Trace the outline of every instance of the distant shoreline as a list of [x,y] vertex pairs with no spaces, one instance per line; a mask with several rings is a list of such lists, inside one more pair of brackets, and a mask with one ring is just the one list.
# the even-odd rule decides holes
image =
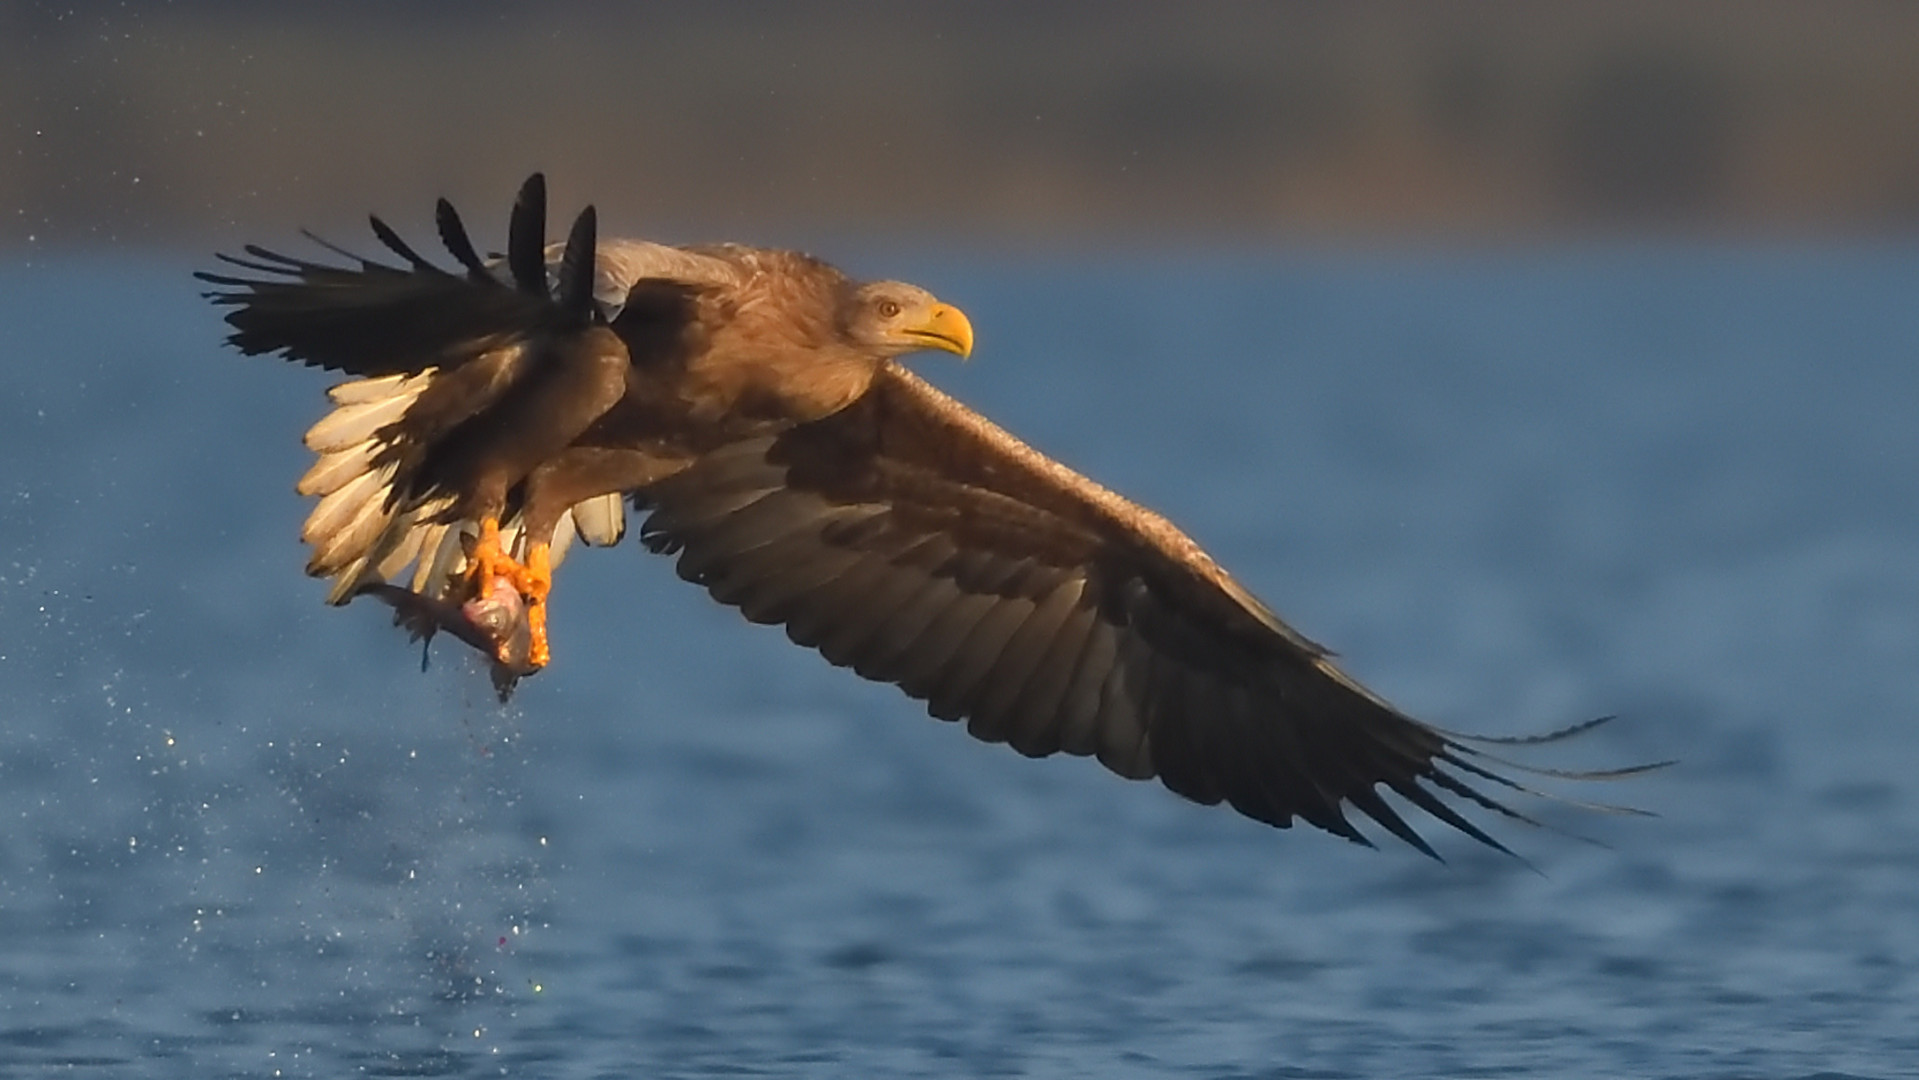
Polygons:
[[1421,5],[1410,0],[1342,5],[973,4],[792,6],[768,2],[637,5],[414,4],[403,13],[363,2],[291,15],[208,0],[134,13],[100,2],[0,8],[0,156],[0,251],[214,239],[292,227],[349,228],[370,208],[404,221],[443,194],[487,212],[532,168],[551,173],[558,204],[595,200],[622,231],[716,237],[797,234],[964,235],[979,243],[1069,243],[1116,236],[1155,240],[1519,238],[1618,230],[1877,236],[1919,225],[1919,6],[1747,2]]

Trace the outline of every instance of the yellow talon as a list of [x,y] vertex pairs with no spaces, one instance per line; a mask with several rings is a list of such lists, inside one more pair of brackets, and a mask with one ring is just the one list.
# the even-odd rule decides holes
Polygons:
[[[498,519],[488,518],[481,521],[480,535],[471,555],[469,573],[475,595],[486,596],[502,581],[526,599],[529,637],[527,663],[534,668],[543,667],[550,661],[550,650],[547,637],[545,604],[551,588],[550,545],[536,542],[529,548],[527,563],[523,565],[511,557],[502,547]],[[495,655],[503,663],[511,663],[511,634],[495,643]]]
[[479,594],[484,595],[491,591],[491,586],[498,580],[505,577],[511,583],[521,572],[521,568],[503,549],[500,539],[500,530],[496,518],[482,519],[480,535],[470,555],[468,574]]
[[551,588],[550,549],[548,543],[534,543],[529,550],[524,583],[520,590],[528,601],[527,617],[529,633],[528,664],[535,668],[543,667],[550,661],[550,649],[547,635],[546,604]]

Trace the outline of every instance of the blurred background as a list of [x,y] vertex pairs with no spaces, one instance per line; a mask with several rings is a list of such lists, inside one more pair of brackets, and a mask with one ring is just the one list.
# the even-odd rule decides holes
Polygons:
[[[1583,1076],[1890,1078],[1919,1060],[1919,429],[1919,5],[1886,2],[834,3],[153,2],[0,0],[0,1063],[0,1076],[926,1076],[1305,1078]],[[1539,765],[1681,764],[1625,784],[1548,786],[1661,814],[1624,819],[1525,798],[1558,832],[1476,814],[1529,863],[1429,830],[1448,864],[1258,825],[1072,760],[1031,761],[981,743],[718,607],[633,543],[569,559],[554,594],[555,663],[501,709],[465,649],[418,650],[366,603],[331,610],[300,570],[302,431],[320,415],[330,374],[233,354],[192,273],[246,242],[315,255],[299,227],[365,251],[370,210],[428,250],[434,197],[454,198],[481,246],[499,246],[515,188],[533,169],[549,174],[555,222],[591,200],[608,234],[808,246],[858,274],[909,279],[966,308],[981,336],[972,364],[913,358],[915,369],[1046,452],[1167,515],[1387,700],[1447,728],[1510,735],[1618,715]]]
[[374,207],[393,214],[426,194],[495,199],[535,167],[550,171],[560,203],[590,196],[623,227],[710,237],[855,231],[936,236],[946,243],[1030,245],[1093,240],[1514,237],[1639,227],[1767,234],[1884,233],[1919,220],[1919,8],[1899,2],[1831,4],[1735,0],[1432,4],[1411,0],[1189,4],[1088,0],[1052,3],[442,2],[261,5],[225,0],[132,4],[111,0],[0,3],[0,243],[9,247],[160,243],[288,221],[326,228]]

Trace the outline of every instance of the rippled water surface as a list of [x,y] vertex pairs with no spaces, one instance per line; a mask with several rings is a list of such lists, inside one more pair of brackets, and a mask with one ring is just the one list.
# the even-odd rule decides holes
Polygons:
[[1256,825],[1068,759],[1036,762],[984,745],[713,605],[633,544],[569,561],[556,596],[556,663],[502,711],[476,668],[447,647],[428,668],[376,609],[328,610],[300,571],[299,433],[320,412],[324,375],[228,354],[181,258],[80,258],[0,267],[0,1075],[142,1076],[1428,1076],[1891,1077],[1919,1071],[1919,303],[1919,254],[1904,250],[1651,250],[1458,256],[1145,259],[1004,266],[875,252],[854,268],[918,279],[970,310],[982,340],[974,363],[920,362],[936,381],[1067,462],[1168,513],[1355,673],[1408,710],[1454,728],[1512,733],[1612,712],[1622,719],[1555,760],[1570,765],[1681,757],[1669,773],[1591,792],[1659,811],[1651,821],[1544,812],[1605,846],[1525,827],[1499,830],[1537,869],[1446,837],[1447,864]]

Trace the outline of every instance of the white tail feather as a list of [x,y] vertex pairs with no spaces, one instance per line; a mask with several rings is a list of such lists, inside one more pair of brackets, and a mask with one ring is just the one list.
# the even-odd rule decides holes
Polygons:
[[305,437],[305,445],[317,453],[327,453],[345,450],[372,437],[382,428],[400,419],[418,397],[418,390],[365,403],[338,407],[310,428]]
[[[392,515],[362,551],[333,570],[322,568],[316,573],[333,577],[327,601],[335,605],[349,602],[362,585],[389,582],[402,576],[410,566],[415,568],[410,580],[413,591],[438,597],[445,595],[446,578],[428,579],[433,561],[450,526],[430,520],[450,504],[450,500],[442,497]],[[324,552],[323,548],[314,555],[316,563]]]
[[372,466],[374,456],[384,447],[371,439],[346,449],[320,455],[296,485],[296,491],[301,495],[322,496],[332,494],[353,478],[368,471]]
[[339,533],[349,522],[361,516],[362,510],[369,504],[377,506],[384,504],[396,467],[392,462],[380,468],[358,475],[321,499],[307,518],[301,536],[303,541],[318,546]]
[[428,548],[428,530],[436,546],[445,527],[423,523],[451,503],[444,497],[426,505],[405,506],[395,496],[397,461],[376,464],[391,447],[390,439],[380,437],[382,430],[400,420],[437,374],[431,369],[420,373],[353,380],[333,386],[327,393],[336,407],[308,431],[304,442],[319,456],[295,486],[300,493],[320,497],[302,529],[302,539],[314,548],[306,570],[310,575],[333,578],[328,602],[345,603],[360,585],[400,574]]
[[[438,372],[430,370],[416,374],[359,379],[336,385],[327,392],[335,408],[307,432],[305,443],[319,455],[295,487],[302,494],[320,498],[302,528],[302,539],[314,548],[306,572],[331,579],[327,602],[344,605],[363,585],[403,579],[415,593],[442,599],[466,569],[468,542],[479,533],[477,523],[434,521],[454,506],[455,496],[446,495],[408,506],[393,498],[398,462],[376,463],[391,447],[381,430],[401,419]],[[548,556],[557,568],[577,538],[595,546],[609,546],[620,541],[627,526],[623,496],[613,493],[585,500],[568,509],[556,524]],[[525,559],[524,521],[517,516],[501,524],[502,548]]]
[[355,597],[357,588],[366,578],[365,571],[367,560],[363,557],[350,563],[332,576],[329,590],[325,602],[332,606],[343,606]]
[[393,518],[369,547],[364,557],[366,565],[361,574],[367,579],[383,581],[409,563],[417,555],[421,541],[422,528],[416,524],[418,520],[418,508],[410,508],[397,514]]
[[384,582],[396,576],[406,567],[414,562],[420,554],[426,534],[430,528],[414,524],[410,518],[404,530],[389,529],[386,537],[398,537],[383,553],[378,548],[369,556],[371,578]]
[[559,566],[578,535],[573,508],[570,508],[560,516],[555,528],[549,549],[549,567],[555,570]]
[[593,546],[612,546],[622,538],[626,526],[624,502],[620,493],[612,493],[581,501],[570,510],[573,522],[581,538]]
[[434,579],[432,571],[442,545],[452,528],[444,524],[424,526],[420,531],[421,535],[420,551],[408,588],[417,593],[427,593],[430,587],[436,597],[442,590],[443,577]]
[[416,395],[437,371],[437,368],[430,368],[411,375],[395,375],[353,380],[335,385],[328,390],[328,396],[335,405],[346,406],[372,403],[400,394]]
[[430,561],[423,560],[413,583],[414,591],[437,597],[443,594],[445,585],[466,568],[466,546],[468,537],[477,537],[477,527],[470,522],[461,522],[446,528],[436,549],[432,550]]
[[392,522],[393,512],[386,504],[382,492],[376,492],[374,496],[352,505],[350,514],[341,517],[336,526],[314,542],[314,550],[306,571],[313,576],[331,576],[353,561],[368,558],[371,549]]

